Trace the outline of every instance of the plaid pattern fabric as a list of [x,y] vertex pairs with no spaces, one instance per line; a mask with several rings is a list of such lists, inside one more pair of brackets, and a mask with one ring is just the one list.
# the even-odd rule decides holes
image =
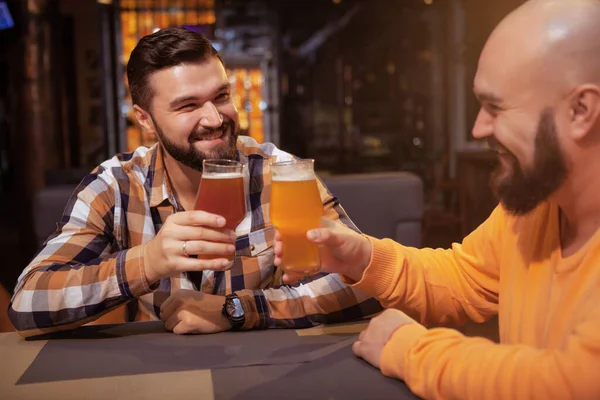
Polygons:
[[[160,146],[156,145],[149,149],[142,147],[131,153],[118,155],[103,163],[84,179],[70,198],[56,232],[50,236],[19,278],[9,311],[10,318],[17,329],[27,335],[75,327],[93,321],[99,323],[154,320],[159,317],[160,305],[173,293],[181,289],[200,290],[206,293],[221,295],[237,292],[246,310],[246,329],[277,327],[301,328],[328,322],[336,322],[358,318],[381,311],[379,303],[345,284],[337,274],[322,274],[311,277],[294,286],[281,285],[281,272],[273,265],[274,228],[269,219],[270,181],[270,162],[291,160],[293,156],[280,150],[271,144],[259,144],[249,137],[239,137],[238,142],[238,159],[247,165],[245,179],[247,216],[237,229],[236,259],[232,270],[222,272],[185,273],[149,286],[144,274],[142,249],[157,233],[168,216],[182,209],[170,188]],[[319,188],[326,217],[356,229],[338,202],[319,181]]]

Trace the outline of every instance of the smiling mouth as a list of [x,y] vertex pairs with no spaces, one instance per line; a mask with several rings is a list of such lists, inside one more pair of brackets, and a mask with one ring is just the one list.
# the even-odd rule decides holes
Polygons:
[[512,160],[510,153],[509,153],[505,151],[501,152],[497,152],[497,158],[500,163],[505,164],[510,164]]
[[224,137],[226,132],[225,130],[218,130],[220,131],[215,131],[210,133],[197,136],[194,137],[194,141],[207,141],[216,140]]

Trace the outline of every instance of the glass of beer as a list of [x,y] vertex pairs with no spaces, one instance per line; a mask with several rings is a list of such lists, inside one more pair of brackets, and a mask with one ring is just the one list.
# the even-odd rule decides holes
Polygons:
[[319,227],[320,219],[323,215],[323,206],[318,189],[314,169],[314,160],[310,159],[277,163],[271,164],[272,179],[271,190],[270,219],[281,235],[283,246],[283,264],[282,268],[286,271],[305,274],[311,274],[317,272],[320,267],[320,260],[318,246],[307,239],[306,235],[309,230]]
[[[243,164],[239,162],[230,160],[204,160],[201,180],[195,203],[195,210],[201,210],[222,216],[226,219],[226,223],[225,228],[235,231],[236,228],[244,218],[246,213],[246,205],[244,189],[243,172]],[[231,261],[229,268],[234,265],[235,253],[227,258]]]

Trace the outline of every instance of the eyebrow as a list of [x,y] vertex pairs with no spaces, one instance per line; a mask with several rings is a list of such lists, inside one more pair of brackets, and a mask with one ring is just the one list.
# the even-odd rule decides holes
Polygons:
[[475,90],[474,91],[475,95],[480,102],[502,104],[503,100],[498,96],[492,93],[488,92],[479,92]]
[[[197,101],[200,99],[196,96],[190,95],[185,95],[177,98],[173,100],[169,103],[169,107],[172,109],[178,108],[181,105],[191,101]],[[215,93],[219,93],[230,88],[228,83],[224,83],[216,89]]]

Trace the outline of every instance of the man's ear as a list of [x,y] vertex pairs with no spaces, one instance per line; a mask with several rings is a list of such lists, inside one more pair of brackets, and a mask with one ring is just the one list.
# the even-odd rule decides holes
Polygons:
[[135,104],[133,107],[134,114],[139,123],[143,129],[152,134],[156,134],[156,129],[152,118],[150,113],[140,107],[139,105]]
[[570,104],[571,128],[571,133],[573,140],[578,141],[583,140],[594,127],[597,126],[600,120],[600,87],[592,84],[587,84],[579,87],[574,93]]

